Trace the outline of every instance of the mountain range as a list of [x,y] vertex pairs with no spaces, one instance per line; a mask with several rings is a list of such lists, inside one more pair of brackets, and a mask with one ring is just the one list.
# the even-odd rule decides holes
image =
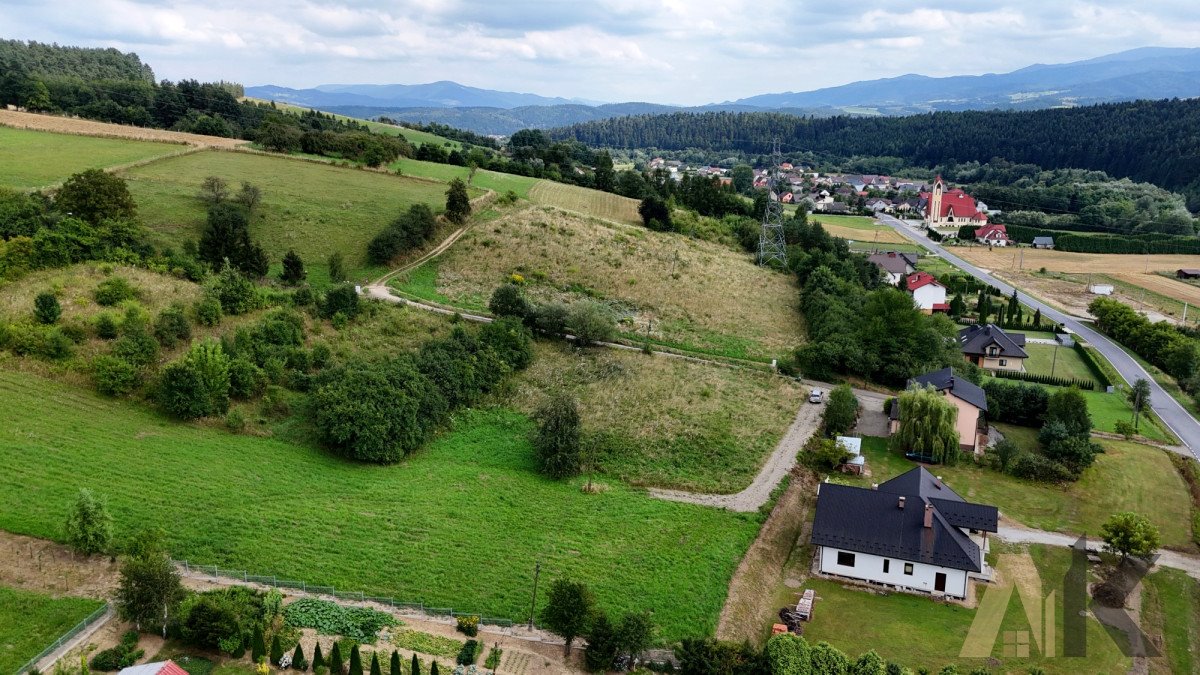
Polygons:
[[549,128],[625,115],[676,112],[771,110],[809,115],[904,115],[935,111],[1050,108],[1139,99],[1186,98],[1200,96],[1200,48],[1169,48],[1147,47],[1064,64],[1036,64],[1007,73],[942,77],[910,74],[800,92],[769,93],[721,103],[688,107],[639,102],[609,103],[482,89],[445,81],[416,85],[323,85],[309,89],[292,89],[270,85],[245,88],[248,96],[295,104],[362,118],[388,117],[403,122],[437,122],[481,133],[507,135],[523,128]]

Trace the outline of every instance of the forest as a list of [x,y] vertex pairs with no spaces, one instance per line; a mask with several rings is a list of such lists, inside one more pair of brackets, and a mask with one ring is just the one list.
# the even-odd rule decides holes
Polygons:
[[903,166],[931,169],[939,165],[970,162],[987,162],[995,157],[1048,169],[1074,168],[1093,170],[1152,184],[1185,194],[1192,211],[1200,209],[1200,163],[1193,159],[1200,150],[1200,99],[1125,102],[1075,108],[1031,111],[987,111],[945,112],[905,117],[854,118],[842,116],[826,118],[803,117],[779,113],[744,113],[722,112],[643,115],[595,121],[549,131],[554,139],[574,139],[595,147],[758,153],[768,152],[772,137],[781,139],[785,152],[814,153],[818,158],[845,159],[857,156],[898,158]]

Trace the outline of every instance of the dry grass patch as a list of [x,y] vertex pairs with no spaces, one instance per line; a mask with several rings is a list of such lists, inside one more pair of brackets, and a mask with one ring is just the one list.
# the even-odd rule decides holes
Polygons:
[[603,473],[640,485],[729,493],[745,488],[784,434],[804,398],[799,384],[761,372],[707,365],[659,355],[596,349],[580,351],[562,343],[538,342],[535,362],[514,383],[511,403],[523,411],[533,411],[550,392],[566,389],[578,396],[585,432],[603,435],[605,450],[597,460]]
[[397,286],[423,284],[426,296],[466,307],[481,307],[495,287],[519,272],[526,280],[528,295],[539,301],[599,298],[613,306],[623,317],[622,330],[638,340],[646,337],[691,349],[740,358],[771,358],[788,352],[802,341],[799,295],[792,276],[754,266],[751,257],[718,244],[580,217],[545,207],[531,207],[510,212],[495,221],[474,227],[434,264],[397,278]]
[[164,130],[114,124],[81,119],[14,111],[0,109],[0,125],[18,128],[93,136],[184,143],[193,145],[231,148],[249,144],[247,140],[211,136]]
[[0,283],[0,316],[10,320],[31,319],[35,296],[48,290],[55,293],[62,309],[61,321],[89,320],[104,311],[119,313],[121,308],[102,307],[95,302],[94,291],[103,280],[113,276],[123,277],[141,292],[137,301],[154,315],[177,301],[189,305],[202,296],[202,288],[193,282],[135,267],[117,266],[104,263],[83,263],[64,268],[40,270],[27,275],[18,280]]
[[610,193],[542,179],[529,190],[529,199],[536,203],[560,208],[569,211],[626,224],[640,225],[642,221],[638,212],[640,201]]

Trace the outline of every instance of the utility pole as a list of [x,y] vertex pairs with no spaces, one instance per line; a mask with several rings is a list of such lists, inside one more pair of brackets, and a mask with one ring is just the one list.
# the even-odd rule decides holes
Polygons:
[[531,607],[528,626],[528,630],[532,632],[534,624],[534,617],[536,605],[536,598],[538,581],[540,573],[540,561],[535,563],[535,575],[532,594]]
[[1055,376],[1054,375],[1056,363],[1057,353],[1059,346],[1058,340],[1055,340],[1055,348],[1053,353],[1052,364],[1051,377]]
[[773,143],[772,164],[768,171],[767,185],[768,197],[761,228],[757,259],[759,265],[764,266],[772,262],[778,262],[781,266],[786,267],[786,248],[783,232],[783,211],[780,197],[776,191],[779,181],[779,166],[782,162],[778,138]]

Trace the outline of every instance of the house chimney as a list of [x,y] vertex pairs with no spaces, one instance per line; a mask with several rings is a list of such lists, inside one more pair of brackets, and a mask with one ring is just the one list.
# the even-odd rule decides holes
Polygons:
[[899,496],[898,501],[898,508],[900,509],[904,509],[906,501],[906,497],[902,495],[903,496]]
[[930,503],[926,503],[924,513],[924,521],[923,526],[926,528],[932,528],[933,514],[933,507]]

